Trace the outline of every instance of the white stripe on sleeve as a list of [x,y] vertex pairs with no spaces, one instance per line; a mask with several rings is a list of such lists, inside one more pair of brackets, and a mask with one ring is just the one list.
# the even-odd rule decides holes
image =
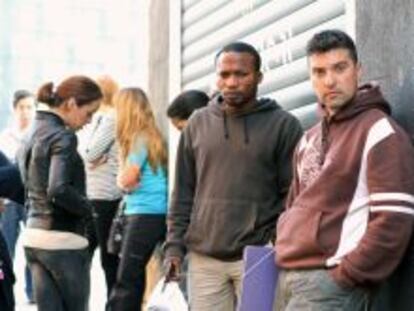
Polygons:
[[409,207],[397,206],[385,205],[383,205],[378,206],[371,206],[369,211],[374,213],[377,212],[392,212],[408,214],[410,215],[414,215],[414,209]]
[[403,201],[414,204],[414,196],[406,193],[390,192],[386,192],[382,193],[374,193],[370,194],[370,200],[373,201]]

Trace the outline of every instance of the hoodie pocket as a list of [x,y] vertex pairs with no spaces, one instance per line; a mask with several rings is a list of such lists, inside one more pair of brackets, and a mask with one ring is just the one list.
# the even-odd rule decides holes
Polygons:
[[280,216],[277,226],[277,235],[276,250],[278,263],[284,266],[289,267],[292,263],[300,261],[311,263],[315,263],[320,261],[320,257],[323,253],[318,242],[318,236],[319,226],[322,215],[321,211],[303,207],[296,207],[287,210]]
[[241,252],[247,241],[254,234],[258,208],[256,203],[250,201],[236,200],[231,200],[209,199],[210,200],[198,201],[196,207],[192,215],[186,238],[188,242],[194,249],[210,255],[214,254],[220,257],[228,257]]

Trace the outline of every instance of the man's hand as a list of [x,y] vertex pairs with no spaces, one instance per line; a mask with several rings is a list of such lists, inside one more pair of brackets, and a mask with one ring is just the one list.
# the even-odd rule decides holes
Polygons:
[[165,277],[166,281],[166,282],[175,281],[180,281],[181,275],[181,266],[182,262],[181,258],[177,257],[170,257],[165,259],[164,265],[166,273]]
[[2,198],[0,198],[0,213],[3,213],[5,209],[4,203],[4,199]]

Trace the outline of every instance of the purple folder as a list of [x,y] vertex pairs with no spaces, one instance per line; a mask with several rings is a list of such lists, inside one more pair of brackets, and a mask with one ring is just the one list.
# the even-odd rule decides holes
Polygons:
[[244,251],[244,273],[242,283],[241,301],[238,307],[238,311],[272,311],[278,275],[277,267],[275,263],[274,252],[273,248],[264,246],[247,246]]

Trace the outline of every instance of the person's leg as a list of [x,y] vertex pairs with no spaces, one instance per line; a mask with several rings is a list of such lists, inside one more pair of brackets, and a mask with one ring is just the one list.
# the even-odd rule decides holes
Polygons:
[[12,263],[7,245],[1,232],[0,233],[0,260],[1,264],[0,271],[0,300],[2,307],[5,311],[13,311],[15,307],[15,302],[14,298],[13,285],[15,281],[15,278],[13,270]]
[[[62,251],[62,257],[65,257],[64,261],[56,257],[57,264],[57,268],[60,272],[66,274],[63,278],[58,280],[59,286],[64,302],[67,311],[87,311],[89,307],[90,275],[89,274],[90,267],[89,256],[90,254],[87,248],[83,250],[72,250]],[[72,267],[70,269],[64,268],[68,266]]]
[[32,272],[33,280],[35,284],[35,291],[34,293],[37,304],[38,309],[44,311],[65,311],[58,287],[54,279],[52,272],[46,268],[37,256],[37,250],[26,248],[25,250],[28,263],[30,266]]
[[32,274],[30,268],[28,264],[26,264],[25,267],[25,292],[29,303],[35,303],[33,286]]
[[234,293],[233,295],[237,305],[240,300],[241,296],[242,281],[243,275],[243,267],[244,265],[243,260],[237,260],[239,261],[235,261],[226,263],[227,268],[226,269],[228,272],[229,277],[232,281]]
[[276,299],[277,311],[356,311],[368,311],[370,300],[370,293],[366,290],[358,287],[352,288],[343,288],[336,284],[326,270],[316,270],[302,271],[297,270],[293,271],[283,271],[279,281]]
[[19,212],[18,208],[22,206],[21,205],[12,201],[8,201],[5,205],[5,209],[1,217],[1,223],[2,231],[8,247],[11,258],[14,259],[15,252],[15,248],[18,236],[20,232],[20,223]]
[[189,302],[191,310],[202,311],[226,311],[235,309],[235,302],[234,285],[228,273],[228,263],[192,252],[189,255],[189,266],[188,270],[189,288]]
[[104,271],[106,281],[107,289],[107,296],[108,298],[114,283],[115,285],[117,270],[119,261],[119,257],[116,255],[108,253],[107,248],[107,243],[109,235],[109,231],[114,217],[120,201],[119,200],[113,201],[102,201],[94,200],[96,201],[91,201],[94,208],[94,223],[97,236],[98,243],[100,248],[101,265]]
[[[332,310],[351,311],[368,311],[372,294],[366,289],[358,287],[348,288],[344,288],[338,285],[329,274],[327,270],[316,270],[315,274],[311,276],[311,283],[316,287],[315,294],[309,295],[309,301],[314,310],[328,311]],[[292,308],[289,310],[297,310]]]
[[279,273],[278,278],[275,295],[273,311],[281,311],[285,310],[288,302],[290,298],[291,294],[289,283],[287,277],[287,272],[284,270],[280,270]]
[[[42,291],[45,293],[53,287],[57,288],[57,294],[62,304],[65,311],[84,311],[88,310],[89,287],[89,254],[87,249],[77,250],[55,250],[53,251],[36,249],[36,253],[37,261],[41,263],[43,268],[48,274],[51,281],[45,286],[35,278],[35,286],[36,298],[40,297],[37,292]],[[38,271],[31,271],[35,275]],[[43,288],[38,289],[38,286],[43,286]],[[44,310],[42,309],[39,304],[39,310]],[[34,267],[31,263],[32,269]]]
[[145,269],[156,245],[164,237],[166,229],[165,215],[135,215],[133,216],[127,216],[127,221],[125,231],[125,235],[122,247],[120,261],[118,269],[117,280],[112,290],[108,303],[108,310],[115,311],[140,311],[145,287]]
[[[28,264],[26,264],[25,267],[25,290],[26,296],[30,304],[35,302],[33,290],[33,282],[31,273],[30,268]],[[17,215],[19,230],[20,228],[20,222],[23,222],[24,226],[26,223],[27,213],[26,208],[24,205],[16,204],[19,206],[16,206]]]

